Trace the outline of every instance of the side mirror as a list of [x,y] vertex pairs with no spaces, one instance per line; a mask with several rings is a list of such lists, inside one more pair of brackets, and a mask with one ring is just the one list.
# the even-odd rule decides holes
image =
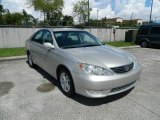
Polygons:
[[55,47],[50,43],[49,42],[46,42],[42,44],[46,47],[44,48],[50,49],[54,49]]

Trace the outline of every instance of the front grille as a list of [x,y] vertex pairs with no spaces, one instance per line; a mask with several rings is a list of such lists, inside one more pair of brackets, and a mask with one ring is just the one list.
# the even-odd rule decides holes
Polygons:
[[133,82],[128,84],[120,87],[114,88],[110,91],[112,92],[116,92],[127,88],[134,84],[136,81]]
[[121,73],[125,73],[130,71],[130,69],[131,71],[134,65],[134,63],[131,63],[131,64],[118,67],[112,68],[110,69],[114,72],[120,74]]

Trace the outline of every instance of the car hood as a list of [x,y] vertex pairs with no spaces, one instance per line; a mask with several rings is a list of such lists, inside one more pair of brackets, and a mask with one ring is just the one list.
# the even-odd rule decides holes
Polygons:
[[104,66],[110,68],[124,65],[129,64],[133,61],[132,58],[133,57],[126,52],[120,49],[109,46],[96,46],[94,47],[87,47],[79,48],[65,49],[65,51],[66,51],[70,54],[76,57],[85,63],[90,64],[96,65],[104,67]]

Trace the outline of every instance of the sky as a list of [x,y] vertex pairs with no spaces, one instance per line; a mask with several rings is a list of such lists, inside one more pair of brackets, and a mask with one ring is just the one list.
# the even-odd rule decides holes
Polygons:
[[[98,18],[100,19],[104,17],[111,18],[120,17],[124,19],[131,19],[131,14],[134,20],[135,19],[143,19],[143,21],[148,21],[149,19],[150,10],[151,4],[151,0],[90,0],[90,7],[92,8],[91,15],[90,17],[93,19],[97,19],[97,9],[98,11]],[[27,12],[27,13],[31,14],[35,17],[41,19],[43,19],[43,15],[42,15],[39,13],[34,11],[34,8],[28,6],[30,5],[27,4],[27,0],[0,0],[4,7],[5,8],[10,10],[10,12],[19,12],[23,10],[21,9],[25,9]],[[72,12],[73,4],[81,0],[64,0],[64,5],[63,14],[66,15],[73,15]],[[159,20],[160,22],[160,0],[154,0],[153,7],[153,13],[152,20],[155,20],[156,17],[158,22]],[[132,14],[133,12],[133,16]]]

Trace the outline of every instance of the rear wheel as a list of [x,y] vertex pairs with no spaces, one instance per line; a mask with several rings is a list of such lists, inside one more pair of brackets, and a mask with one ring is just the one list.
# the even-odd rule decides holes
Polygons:
[[74,86],[73,81],[71,75],[68,70],[64,69],[61,69],[59,72],[59,81],[60,87],[62,91],[66,96],[71,97],[75,94]]
[[141,42],[141,47],[147,48],[148,46],[149,48],[149,43],[145,40]]
[[31,68],[33,68],[35,65],[33,62],[32,58],[29,52],[27,55],[28,59],[28,63]]

